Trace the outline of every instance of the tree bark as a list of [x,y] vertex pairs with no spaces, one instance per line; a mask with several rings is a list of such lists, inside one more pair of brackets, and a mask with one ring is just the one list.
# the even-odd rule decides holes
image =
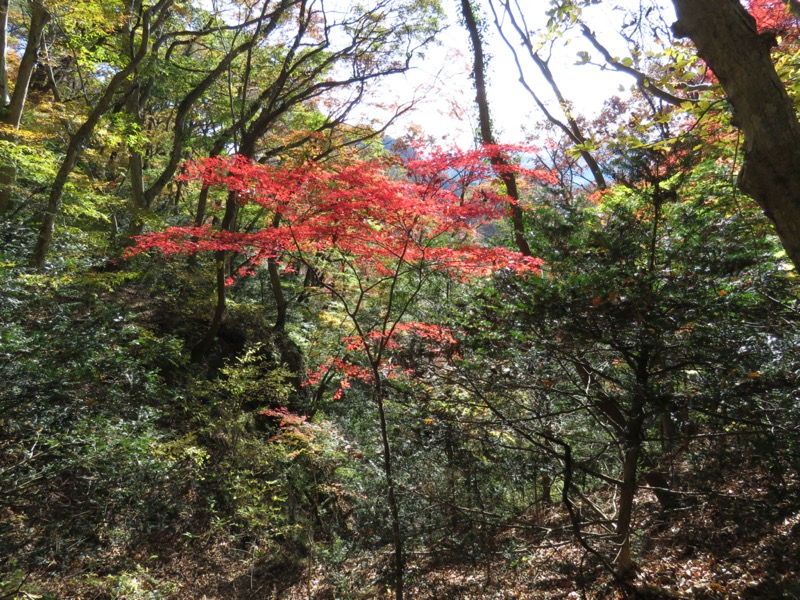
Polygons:
[[[8,95],[6,53],[9,0],[1,0],[0,5],[0,19],[2,19],[2,40],[0,40],[0,49],[3,55],[0,76],[2,83],[3,108],[5,112],[1,121],[14,130],[19,129],[31,80],[37,62],[45,28],[51,17],[40,0],[29,1],[31,16],[26,47],[18,68],[13,93],[9,99]],[[0,168],[0,217],[11,209],[11,195],[16,179],[16,167],[12,164],[2,164]],[[12,142],[14,137],[12,132],[2,132],[0,138]]]
[[[10,97],[8,90],[8,70],[6,58],[7,46],[9,0],[0,0],[0,54],[0,99],[2,112],[9,111]],[[8,212],[11,206],[11,194],[14,182],[16,169],[13,164],[0,164],[0,217]],[[0,139],[7,139],[8,135],[6,132]]]
[[[128,160],[128,178],[131,187],[130,194],[130,202],[131,222],[128,229],[129,236],[132,237],[141,234],[143,229],[142,211],[148,207],[144,195],[144,160],[137,142],[136,147],[130,149]],[[136,68],[127,96],[125,109],[141,135],[142,129],[142,104],[148,95],[140,74]],[[135,15],[140,9],[141,4],[139,0],[131,0],[128,6],[128,12]],[[124,32],[132,41],[134,37],[131,21],[126,21]],[[132,45],[128,47],[128,60],[132,62],[135,58],[136,51]]]
[[14,128],[19,127],[25,104],[32,75],[36,66],[45,28],[51,17],[40,0],[34,0],[29,3],[31,14],[31,19],[26,46],[19,67],[13,94],[10,101],[8,118],[6,122]]
[[[217,301],[212,321],[206,333],[200,342],[192,349],[191,358],[193,362],[199,362],[210,350],[217,335],[227,308],[227,278],[230,264],[231,252],[224,250],[218,250],[215,254],[215,264]],[[227,195],[225,215],[221,224],[221,231],[235,231],[238,214],[238,200],[235,192],[231,191]]]
[[705,60],[719,80],[733,109],[733,122],[744,134],[744,161],[739,177],[739,187],[758,203],[772,222],[789,258],[800,269],[800,148],[800,127],[793,104],[778,76],[770,56],[771,36],[757,33],[755,21],[737,0],[672,0],[679,20],[672,26],[676,36],[692,38],[699,56]]
[[269,259],[267,265],[269,277],[276,305],[276,314],[275,323],[273,327],[276,331],[284,331],[287,319],[287,312],[288,304],[281,283],[277,264],[274,259]]
[[[141,235],[144,225],[141,212],[149,208],[144,192],[144,164],[142,152],[139,148],[132,148],[128,158],[128,177],[131,186],[130,197],[131,223],[129,227],[129,233],[131,237]],[[126,109],[141,133],[142,122],[141,113],[141,100],[139,84],[134,83],[128,98]]]
[[0,53],[0,91],[0,101],[3,109],[7,108],[10,102],[10,96],[8,90],[8,69],[6,57],[7,50],[8,28],[8,13],[10,0],[0,0]]
[[383,399],[384,393],[378,365],[373,363],[373,377],[375,377],[375,384],[374,388],[376,404],[379,416],[381,439],[383,450],[384,471],[387,487],[387,499],[391,520],[394,551],[395,583],[395,600],[403,600],[404,594],[404,544],[400,522],[399,507],[397,500],[392,465],[392,456],[385,410]]
[[[637,488],[638,465],[641,449],[641,434],[642,422],[641,415],[634,415],[628,425],[624,451],[622,482],[619,490],[620,494],[619,507],[616,522],[616,542],[619,548],[615,562],[618,576],[627,580],[631,575],[633,570],[633,563],[631,543],[631,527],[633,515],[633,504]],[[640,406],[638,412],[642,411]]]
[[162,0],[143,13],[142,23],[141,42],[136,53],[126,66],[112,77],[102,95],[95,104],[87,119],[71,137],[66,153],[50,192],[46,211],[42,218],[42,222],[31,260],[31,266],[39,270],[43,268],[51,243],[56,217],[60,211],[64,188],[68,178],[77,163],[85,143],[89,138],[100,119],[112,106],[117,92],[121,86],[136,69],[149,51],[150,43],[151,22],[153,15],[164,18],[173,0]]
[[[473,70],[476,92],[476,99],[479,115],[480,133],[481,143],[485,145],[491,145],[495,144],[486,89],[485,62],[481,37],[470,0],[462,0],[461,7],[466,26],[469,33],[473,52]],[[518,203],[519,195],[515,177],[513,173],[504,172],[501,177],[506,187],[506,192],[516,203],[510,206],[510,215],[513,228],[514,240],[519,252],[525,256],[531,256],[532,252],[526,239],[522,210]],[[508,163],[501,156],[491,158],[492,164],[503,166]]]

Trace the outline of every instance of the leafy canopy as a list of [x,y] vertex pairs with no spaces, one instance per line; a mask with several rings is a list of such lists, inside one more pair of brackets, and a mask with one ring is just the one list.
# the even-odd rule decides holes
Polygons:
[[[481,244],[480,227],[503,218],[512,200],[490,186],[499,168],[515,171],[541,181],[549,181],[551,176],[547,171],[527,169],[518,165],[501,167],[491,165],[490,158],[498,154],[515,152],[521,149],[505,146],[489,146],[470,152],[437,151],[399,163],[394,159],[358,161],[337,165],[309,162],[294,166],[260,164],[241,157],[204,159],[188,164],[183,178],[200,181],[206,186],[220,186],[237,197],[239,203],[260,206],[269,225],[257,231],[216,231],[207,226],[173,227],[139,237],[130,255],[153,249],[169,254],[232,250],[249,257],[249,268],[271,259],[300,259],[332,252],[348,257],[365,272],[388,276],[395,261],[426,266],[461,278],[487,275],[503,268],[519,273],[538,273],[542,261],[505,249]],[[399,168],[405,169],[406,177],[396,177]]]

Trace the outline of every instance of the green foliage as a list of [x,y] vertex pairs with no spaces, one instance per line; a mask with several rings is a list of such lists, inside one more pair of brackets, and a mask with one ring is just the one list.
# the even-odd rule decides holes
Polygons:
[[178,589],[178,585],[172,582],[160,580],[150,574],[146,568],[136,563],[134,568],[119,574],[100,577],[87,581],[87,585],[97,594],[105,594],[108,598],[123,600],[164,600],[174,597]]
[[0,538],[6,556],[25,556],[29,566],[50,561],[65,567],[78,557],[128,548],[174,527],[183,503],[181,483],[193,466],[182,457],[168,456],[158,450],[171,436],[159,425],[170,396],[163,374],[183,365],[181,344],[170,337],[158,337],[135,321],[134,315],[118,303],[105,303],[101,295],[116,287],[113,277],[54,278],[8,274],[2,282],[6,305],[0,349],[0,375],[7,383],[0,394],[0,425],[4,440],[0,448],[4,525]]
[[[158,540],[227,535],[237,544],[275,556],[290,543],[289,557],[307,544],[309,536],[328,537],[341,520],[348,495],[338,476],[344,442],[331,423],[321,418],[319,424],[299,417],[292,426],[261,413],[287,404],[293,388],[287,381],[295,375],[276,363],[264,344],[252,344],[239,358],[228,361],[213,381],[188,383],[182,342],[151,327],[158,323],[134,274],[118,272],[66,276],[26,275],[7,270],[2,284],[6,303],[0,348],[0,372],[7,383],[0,398],[0,424],[4,440],[0,447],[3,525],[0,535],[6,570],[18,567],[25,572],[50,563],[63,570],[83,561],[100,564]],[[122,573],[94,582],[113,597],[163,597],[171,586],[148,577],[135,563],[124,560]]]
[[[793,325],[778,333],[775,323],[797,323],[795,274],[782,260],[783,254],[762,215],[732,194],[724,171],[715,162],[701,163],[690,173],[678,171],[672,176],[648,178],[650,154],[626,156],[626,185],[619,185],[588,200],[540,199],[530,214],[529,227],[548,264],[546,276],[526,279],[501,278],[464,303],[452,328],[463,331],[461,374],[447,381],[457,382],[468,403],[483,407],[486,422],[495,422],[500,444],[516,449],[518,458],[536,466],[539,473],[564,482],[570,467],[570,494],[583,510],[595,510],[584,502],[586,493],[618,495],[623,474],[621,459],[635,443],[642,448],[636,465],[646,472],[663,464],[699,432],[722,437],[746,430],[744,440],[754,452],[763,452],[784,435],[792,438],[797,422],[795,378],[800,365]],[[532,495],[543,492],[535,477],[528,479]],[[603,548],[603,542],[588,528],[587,539]],[[785,427],[774,429],[778,413]],[[567,446],[571,453],[569,466],[563,451]],[[611,561],[615,548],[606,548]],[[513,489],[504,477],[503,488]],[[681,485],[677,475],[670,485]]]
[[[733,461],[752,465],[769,519],[783,520],[787,543],[797,513],[791,485],[800,461],[798,278],[762,214],[732,187],[742,145],[728,122],[727,108],[691,47],[670,41],[648,49],[634,44],[645,17],[625,29],[635,50],[618,64],[646,71],[648,85],[694,97],[673,111],[640,89],[630,102],[614,100],[586,130],[582,146],[554,140],[540,166],[560,172],[557,185],[520,181],[529,244],[547,262],[543,276],[522,278],[503,272],[462,285],[440,274],[362,279],[342,254],[308,252],[316,272],[296,263],[279,275],[288,310],[285,331],[273,327],[279,306],[268,271],[261,267],[226,288],[226,312],[210,353],[193,365],[186,350],[205,334],[217,297],[214,259],[197,254],[183,261],[141,256],[114,262],[139,219],[145,231],[193,224],[200,187],[176,180],[133,209],[130,157],[141,155],[145,189],[173,160],[234,151],[257,122],[269,122],[251,158],[270,164],[299,164],[311,158],[385,157],[387,150],[367,126],[330,121],[347,97],[362,98],[378,70],[403,70],[412,48],[431,39],[441,28],[442,6],[430,0],[350,4],[346,22],[311,21],[298,47],[292,46],[299,14],[287,10],[269,36],[235,59],[190,108],[177,148],[174,127],[180,103],[252,30],[190,2],[176,2],[152,39],[163,35],[94,130],[65,188],[48,269],[37,274],[24,268],[47,197],[69,140],[138,40],[121,2],[52,0],[46,60],[64,103],[53,102],[49,71],[37,69],[21,129],[0,140],[0,164],[15,172],[11,207],[0,222],[0,597],[168,598],[283,593],[278,585],[268,592],[270,573],[284,586],[299,572],[310,586],[292,595],[381,596],[389,585],[380,575],[393,534],[375,389],[355,379],[340,397],[333,397],[341,375],[324,370],[337,358],[357,369],[370,366],[353,348],[354,324],[342,306],[351,293],[365,330],[396,319],[446,326],[457,341],[439,345],[401,336],[384,350],[382,392],[401,529],[412,585],[429,585],[421,569],[442,562],[467,564],[473,577],[495,555],[520,573],[536,561],[527,544],[568,540],[574,531],[560,502],[564,493],[580,510],[578,530],[610,560],[625,452],[639,445],[637,487],[654,471],[667,477],[678,512],[640,491],[631,530],[636,552],[644,555],[666,530],[661,524],[698,512],[715,528],[713,482]],[[550,2],[541,53],[578,26],[597,0]],[[583,189],[579,149],[597,156],[611,185],[601,192]],[[797,52],[785,44],[772,57],[791,94],[797,91]],[[572,581],[594,573],[568,558],[553,556],[539,568]],[[230,232],[254,232],[266,217],[263,205],[241,205]],[[12,3],[11,45],[19,49],[27,24],[24,3]],[[225,213],[226,193],[212,190],[204,221],[217,227]],[[719,528],[731,546],[767,548]],[[486,227],[480,234],[500,246],[510,231]],[[230,276],[252,264],[230,251]],[[331,88],[342,74],[365,77],[351,87]],[[732,477],[730,501],[751,504]],[[218,579],[219,588],[201,590],[196,580]],[[590,68],[597,56],[579,49],[578,58]],[[310,589],[321,572],[331,587]],[[437,597],[465,595],[454,587]],[[350,34],[354,46],[338,52]]]

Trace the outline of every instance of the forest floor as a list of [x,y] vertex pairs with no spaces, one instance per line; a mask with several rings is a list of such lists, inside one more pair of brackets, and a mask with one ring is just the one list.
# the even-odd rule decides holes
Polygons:
[[[613,577],[573,538],[561,505],[556,505],[496,532],[490,543],[468,557],[458,548],[426,548],[408,554],[406,596],[412,599],[541,599],[666,598],[779,600],[800,598],[800,481],[796,472],[775,472],[757,460],[741,460],[747,463],[711,469],[684,483],[693,492],[685,494],[681,507],[668,511],[661,510],[654,494],[644,489],[638,495],[635,541],[636,574],[627,593],[614,583]],[[146,548],[127,558],[126,575],[98,576],[103,571],[91,568],[92,576],[76,571],[66,573],[43,572],[30,574],[23,588],[40,592],[18,598],[88,599],[179,598],[215,600],[242,599],[361,599],[390,597],[390,556],[388,547],[333,561],[314,557],[294,558],[291,549],[284,549],[284,558],[237,548],[223,539],[208,537],[203,541],[186,539]]]
[[[660,510],[654,494],[641,492],[637,509],[640,519],[636,535],[636,574],[627,593],[614,584],[614,579],[569,536],[568,524],[559,506],[539,518],[534,536],[522,529],[508,530],[497,542],[497,547],[475,564],[431,562],[416,556],[409,559],[408,597],[431,599],[505,599],[662,598],[779,600],[800,599],[800,487],[796,473],[766,474],[751,469],[720,474],[708,489],[693,494],[685,507],[666,512]],[[312,581],[305,580],[280,593],[277,598],[338,598],[330,574],[318,569]],[[350,574],[360,571],[359,579],[369,582],[369,565],[355,563]],[[377,585],[362,593],[353,593],[352,598],[379,597]]]

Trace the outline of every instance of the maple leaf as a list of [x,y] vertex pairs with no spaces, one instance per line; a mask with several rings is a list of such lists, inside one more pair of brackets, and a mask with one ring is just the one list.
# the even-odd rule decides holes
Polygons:
[[[154,249],[166,254],[233,251],[249,256],[251,266],[289,254],[301,258],[332,250],[381,277],[392,273],[391,264],[399,260],[409,263],[423,263],[460,279],[486,275],[505,268],[518,273],[538,272],[542,263],[502,248],[487,248],[465,242],[476,238],[480,226],[503,218],[512,199],[489,188],[503,169],[542,183],[552,182],[552,173],[523,167],[521,157],[511,161],[511,157],[532,150],[515,146],[488,146],[468,151],[419,150],[402,164],[407,177],[399,179],[392,171],[398,167],[397,160],[356,161],[346,165],[326,165],[310,162],[291,167],[258,164],[238,156],[208,158],[187,163],[181,171],[180,179],[201,181],[203,185],[224,188],[242,204],[253,203],[266,209],[270,221],[278,214],[280,225],[248,233],[212,230],[208,227],[174,227],[138,237],[127,256]],[[493,166],[492,158],[502,154],[506,163]]]
[[[343,302],[348,293],[370,293],[378,299],[385,284],[410,274],[443,273],[462,282],[504,271],[522,275],[541,273],[542,261],[508,249],[482,245],[481,226],[506,218],[511,205],[519,205],[504,193],[500,177],[511,172],[535,185],[555,182],[553,173],[524,166],[533,148],[495,145],[468,151],[414,148],[405,158],[393,157],[342,163],[262,164],[237,156],[208,158],[189,162],[181,170],[180,178],[223,190],[240,205],[256,205],[264,216],[261,228],[244,232],[208,227],[174,227],[137,237],[128,255],[154,250],[167,254],[193,254],[201,252],[236,252],[244,257],[246,266],[226,280],[229,286],[237,276],[252,274],[254,267],[269,260],[305,266],[322,275],[323,288]],[[453,333],[430,324],[388,319],[392,308],[387,308],[387,319],[376,329],[356,327],[358,334],[342,338],[343,353],[365,356],[369,369],[343,358],[330,358],[306,378],[309,386],[330,380],[327,374],[335,372],[338,386],[333,398],[340,398],[353,380],[373,385],[377,375],[390,378],[403,374],[394,366],[384,363],[385,353],[399,348],[401,337],[424,339],[441,352],[453,353],[456,342]],[[359,282],[354,291],[348,289],[348,273]]]
[[798,38],[798,18],[791,11],[788,3],[784,0],[748,0],[746,7],[755,20],[759,33],[769,33],[779,38],[781,44],[796,42]]

